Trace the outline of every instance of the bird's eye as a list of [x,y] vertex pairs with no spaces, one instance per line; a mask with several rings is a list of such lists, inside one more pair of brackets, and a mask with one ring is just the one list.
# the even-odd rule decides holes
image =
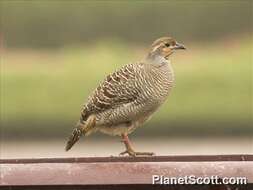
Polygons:
[[171,45],[169,43],[165,43],[165,46],[168,47]]

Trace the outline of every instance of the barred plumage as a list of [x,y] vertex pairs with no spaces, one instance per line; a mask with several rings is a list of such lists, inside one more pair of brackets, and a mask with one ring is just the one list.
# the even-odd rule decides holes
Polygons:
[[[183,46],[179,46],[172,38],[163,38],[162,40],[158,40],[152,45],[151,50],[147,57],[141,62],[134,64],[129,64],[124,66],[120,69],[106,77],[104,81],[100,84],[88,99],[87,103],[83,106],[80,119],[78,123],[78,128],[74,130],[73,135],[68,142],[66,150],[70,149],[73,144],[80,138],[82,130],[80,130],[80,125],[84,130],[86,135],[96,131],[100,131],[112,135],[126,135],[132,132],[136,128],[145,122],[157,109],[164,102],[173,86],[174,80],[174,75],[173,70],[167,56],[173,53],[173,49],[183,49]],[[91,125],[90,118],[92,115],[94,119],[94,123]],[[169,48],[168,44],[172,46]]]
[[74,129],[71,136],[70,136],[66,146],[65,149],[67,151],[79,140],[82,134],[82,129],[78,127]]

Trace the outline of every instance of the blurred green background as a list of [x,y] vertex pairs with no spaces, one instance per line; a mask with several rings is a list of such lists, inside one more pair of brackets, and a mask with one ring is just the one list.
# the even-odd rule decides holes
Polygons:
[[187,51],[181,51],[174,54],[171,59],[173,64],[176,76],[176,85],[168,100],[146,125],[136,131],[135,135],[146,136],[230,136],[253,136],[252,117],[252,57],[253,49],[252,28],[253,24],[252,1],[168,1],[107,1],[13,1],[1,0],[1,8],[0,45],[1,62],[1,137],[18,139],[67,137],[77,121],[81,107],[91,92],[105,76],[125,64],[139,60],[143,58],[153,40],[162,36],[172,36],[187,47]]

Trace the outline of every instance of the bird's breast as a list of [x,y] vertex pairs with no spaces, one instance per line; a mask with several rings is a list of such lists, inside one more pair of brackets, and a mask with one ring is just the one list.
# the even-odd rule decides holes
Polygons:
[[156,104],[160,104],[164,102],[164,101],[168,96],[174,84],[174,73],[172,68],[170,64],[165,64],[159,67],[151,67],[147,72],[148,74],[144,77],[143,78],[143,82],[142,86],[143,92],[145,98],[148,102]]

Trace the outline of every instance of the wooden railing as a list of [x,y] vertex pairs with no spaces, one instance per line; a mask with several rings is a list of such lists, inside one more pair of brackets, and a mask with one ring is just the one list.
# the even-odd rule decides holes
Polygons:
[[219,176],[219,178],[228,177],[246,177],[248,185],[242,185],[239,187],[248,188],[250,183],[253,183],[253,155],[208,155],[206,156],[165,156],[143,157],[98,157],[76,158],[53,158],[31,159],[4,159],[0,160],[0,171],[1,175],[0,182],[0,188],[13,189],[120,189],[172,189],[202,189],[199,187],[211,189],[224,188],[230,190],[234,186],[222,185],[211,185],[205,186],[195,185],[191,186],[159,185],[152,185],[152,175],[159,175],[169,177],[194,176],[198,177]]

